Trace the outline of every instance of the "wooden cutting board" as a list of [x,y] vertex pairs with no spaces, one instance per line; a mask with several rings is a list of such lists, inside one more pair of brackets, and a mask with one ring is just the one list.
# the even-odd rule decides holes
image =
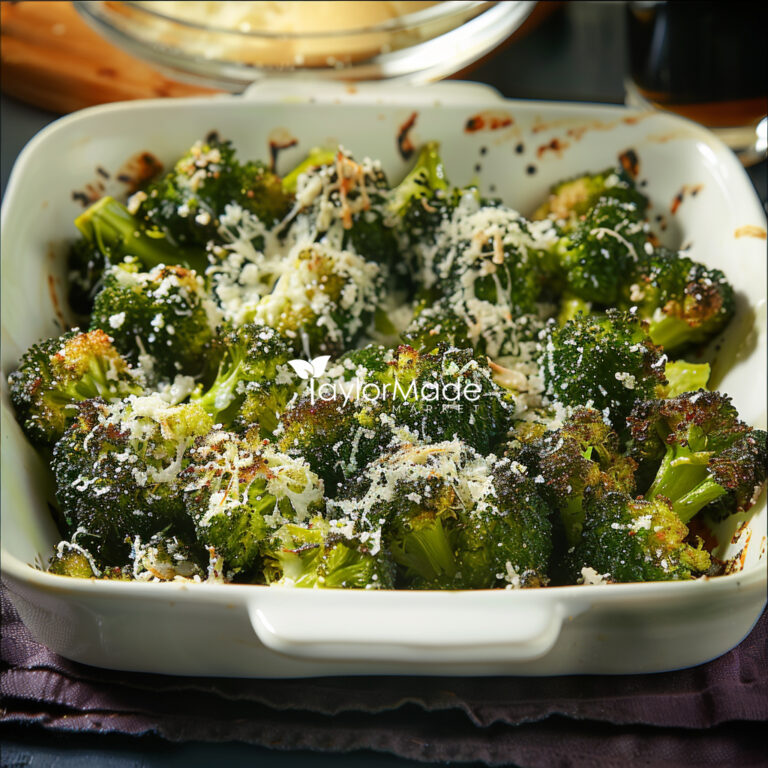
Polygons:
[[188,96],[215,93],[211,89],[185,84],[169,79],[145,62],[130,55],[108,42],[83,21],[69,2],[10,2],[6,0],[0,3],[0,87],[4,93],[23,101],[59,113],[67,113],[86,107],[108,102],[147,98]]

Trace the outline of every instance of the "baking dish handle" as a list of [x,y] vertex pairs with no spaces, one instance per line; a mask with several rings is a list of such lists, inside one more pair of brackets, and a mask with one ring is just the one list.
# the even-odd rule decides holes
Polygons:
[[259,640],[270,649],[288,656],[308,659],[472,663],[491,663],[503,661],[523,661],[543,656],[555,645],[565,617],[571,617],[589,608],[589,602],[568,602],[567,608],[560,599],[550,599],[537,590],[521,592],[495,591],[444,593],[323,591],[273,588],[264,591],[249,603],[249,617]]

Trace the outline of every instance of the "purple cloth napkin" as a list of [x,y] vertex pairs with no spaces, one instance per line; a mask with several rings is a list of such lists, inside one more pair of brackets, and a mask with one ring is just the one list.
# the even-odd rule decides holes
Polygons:
[[369,677],[296,680],[260,680],[184,678],[103,670],[65,660],[33,640],[2,590],[2,666],[0,688],[4,701],[0,723],[33,723],[51,730],[141,735],[151,733],[173,741],[244,741],[274,748],[343,751],[367,748],[423,760],[474,760],[490,764],[624,766],[644,754],[647,765],[765,765],[759,732],[768,718],[768,614],[764,614],[751,634],[739,647],[709,664],[678,672],[638,676],[575,676],[551,678],[483,678]]

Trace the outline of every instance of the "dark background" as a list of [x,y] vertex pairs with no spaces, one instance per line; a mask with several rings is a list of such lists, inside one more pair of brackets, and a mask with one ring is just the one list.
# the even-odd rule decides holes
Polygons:
[[[490,84],[507,97],[594,102],[623,103],[627,56],[624,3],[608,2],[572,2],[553,10],[540,24],[462,77]],[[115,768],[167,766],[181,767],[258,765],[267,768],[351,768],[359,766],[374,768],[406,768],[420,763],[375,753],[325,754],[297,751],[279,752],[244,744],[170,744],[154,737],[80,736],[51,734],[41,728],[5,728],[0,743],[2,768],[55,766],[59,768],[89,768],[94,765]],[[4,190],[13,162],[21,149],[35,133],[55,119],[58,115],[22,104],[2,95],[0,99],[0,127],[2,131],[0,182]],[[650,729],[583,723],[578,726],[583,735],[616,734],[622,731],[638,740],[637,765],[659,766],[652,754],[642,752],[644,731]],[[554,744],[574,729],[574,723],[554,718],[542,727],[542,739],[550,738]],[[754,738],[754,732],[741,723],[718,727],[724,739]],[[766,161],[748,170],[762,200],[766,202]],[[685,741],[696,734],[672,734],[670,738]],[[593,764],[597,767],[607,764],[596,751]],[[561,754],[554,765],[572,764]],[[764,34],[764,30],[754,30],[754,34]]]

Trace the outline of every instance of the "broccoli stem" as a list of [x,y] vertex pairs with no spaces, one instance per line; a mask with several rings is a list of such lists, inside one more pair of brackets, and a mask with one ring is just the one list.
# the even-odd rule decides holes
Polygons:
[[208,264],[205,253],[173,246],[159,231],[146,230],[138,219],[129,212],[127,208],[110,196],[106,196],[91,206],[75,220],[75,224],[87,241],[95,247],[112,263],[118,263],[128,256],[132,256],[138,259],[146,271],[161,264],[168,265],[182,265],[203,274]]
[[283,191],[287,192],[291,194],[295,194],[297,187],[297,181],[299,176],[312,168],[324,166],[333,163],[337,155],[337,151],[333,149],[325,149],[316,147],[311,149],[306,159],[303,161],[284,177],[281,182]]
[[561,510],[561,519],[566,536],[567,541],[569,546],[575,546],[580,540],[584,522],[583,498],[579,495],[569,497],[565,508]]
[[687,523],[695,516],[698,511],[711,502],[719,498],[727,493],[726,489],[721,486],[709,477],[687,493],[673,502],[672,509],[676,513],[683,523]]
[[243,358],[239,357],[226,371],[220,369],[216,379],[210,388],[204,393],[196,397],[193,395],[192,399],[199,405],[214,419],[229,408],[236,399],[236,388],[242,379],[241,372]]
[[694,328],[680,318],[670,315],[658,317],[658,312],[650,319],[648,332],[653,343],[662,347],[667,351],[674,350],[698,341],[699,337]]
[[393,546],[393,559],[429,584],[438,580],[443,584],[449,584],[455,576],[457,568],[454,551],[447,532],[440,518],[425,524],[419,524],[406,533],[397,546]]
[[371,583],[370,562],[369,557],[341,543],[336,543],[330,555],[326,555],[325,561],[329,566],[321,576],[320,580],[325,587],[329,588],[358,587],[365,587]]
[[319,556],[322,549],[320,544],[309,544],[295,550],[285,549],[277,551],[274,555],[280,566],[282,578],[290,582],[296,587],[304,587],[313,588],[317,582],[317,569]]
[[726,490],[707,475],[707,466],[711,453],[704,451],[695,452],[684,446],[668,448],[653,482],[645,498],[651,501],[658,496],[666,497],[672,504],[673,510],[685,524],[701,509],[707,504],[725,494]]
[[664,398],[670,399],[686,392],[691,392],[701,389],[706,389],[711,371],[709,363],[695,364],[684,360],[668,361],[665,367],[665,376],[668,382],[664,391]]
[[710,455],[704,452],[694,453],[689,448],[682,446],[668,448],[651,486],[646,496],[648,500],[660,495],[673,501],[688,492],[706,477],[706,464]]

